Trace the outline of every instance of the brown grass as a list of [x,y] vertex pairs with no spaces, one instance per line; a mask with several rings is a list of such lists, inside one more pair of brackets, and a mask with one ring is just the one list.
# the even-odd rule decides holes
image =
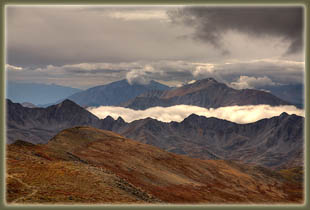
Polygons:
[[155,147],[124,138],[114,133],[86,127],[79,127],[65,130],[51,140],[49,144],[32,146],[27,145],[9,145],[7,151],[7,172],[9,176],[7,180],[7,202],[12,203],[62,203],[66,204],[87,203],[178,203],[260,203],[299,203],[303,202],[302,182],[294,182],[280,174],[264,170],[259,170],[255,167],[221,160],[200,160],[181,155],[172,154]]

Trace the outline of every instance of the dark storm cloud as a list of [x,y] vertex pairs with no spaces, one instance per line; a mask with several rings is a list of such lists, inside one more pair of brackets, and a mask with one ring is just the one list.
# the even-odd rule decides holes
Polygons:
[[[51,64],[62,65],[75,64],[85,60],[88,62],[96,62],[104,60],[108,60],[108,61],[117,63],[120,59],[115,56],[108,56],[110,55],[101,56],[100,49],[95,49],[92,51],[97,51],[97,54],[93,53],[92,56],[87,55],[88,51],[80,49],[82,47],[76,46],[76,52],[80,52],[75,57],[74,47],[70,48],[72,52],[63,52],[68,50],[55,47],[52,49],[48,49],[43,46],[37,47],[38,43],[34,43],[32,48],[28,46],[32,46],[30,44],[24,47],[20,45],[18,46],[16,45],[11,47],[7,51],[7,63],[11,64],[25,67],[38,68],[42,68],[46,66]],[[121,61],[130,61],[130,58],[126,59],[124,56]],[[57,46],[57,43],[54,45]]]
[[172,28],[168,23],[169,20],[166,14],[166,9],[162,8],[151,8],[147,9],[143,8],[109,8],[95,7],[93,12],[91,7],[52,7],[10,6],[6,8],[7,15],[6,22],[7,63],[18,66],[29,67],[43,67],[47,65],[60,65],[73,64],[85,62],[89,63],[104,62],[131,62],[141,60],[152,60],[199,57],[205,51],[204,47],[180,40],[175,40],[175,36],[185,30],[182,28]]
[[227,54],[227,50],[222,48],[222,39],[226,32],[231,31],[235,31],[248,34],[250,36],[260,37],[265,38],[269,36],[280,37],[285,41],[288,41],[290,44],[286,52],[288,54],[299,52],[302,48],[303,44],[302,38],[303,28],[303,7],[294,7],[215,7],[187,7],[171,10],[167,12],[173,23],[186,25],[195,28],[194,33],[190,36],[194,39],[211,43],[214,47],[222,49],[223,54]]

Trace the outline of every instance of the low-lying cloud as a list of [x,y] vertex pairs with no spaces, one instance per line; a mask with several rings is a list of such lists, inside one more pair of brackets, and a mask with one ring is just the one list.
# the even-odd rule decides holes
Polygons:
[[[147,84],[150,80],[154,80],[171,83],[176,86],[187,83],[189,81],[202,79],[212,77],[218,81],[230,85],[235,88],[239,89],[246,88],[260,88],[265,85],[294,84],[303,82],[305,65],[304,61],[299,61],[280,59],[257,59],[244,61],[235,59],[233,60],[227,60],[220,63],[184,61],[178,60],[143,61],[114,63],[107,62],[95,63],[84,63],[68,64],[60,66],[50,65],[38,68],[34,68],[15,66],[11,64],[6,65],[9,80],[25,82],[32,82],[36,83],[37,81],[82,88],[85,86],[90,87],[101,85],[126,78],[130,84]],[[87,80],[84,79],[87,75]]]
[[211,108],[209,109],[196,106],[186,105],[175,105],[177,106],[165,107],[154,107],[144,110],[135,110],[127,108],[121,107],[108,106],[94,107],[89,107],[88,110],[89,111],[101,119],[105,119],[108,115],[115,119],[121,117],[127,122],[131,122],[135,120],[144,119],[149,117],[164,122],[169,122],[173,121],[180,122],[190,115],[195,114],[202,116],[209,117],[214,117],[242,124],[247,123],[255,122],[261,119],[268,118],[279,115],[284,112],[291,114],[295,114],[300,116],[304,116],[304,110],[296,108],[295,106],[277,106],[273,107],[268,105],[260,105],[238,106],[231,106],[216,108],[217,109]]
[[21,67],[16,66],[7,64],[5,65],[7,70],[12,71],[20,71],[24,69]]
[[129,84],[140,84],[144,85],[149,83],[150,81],[148,74],[151,72],[154,72],[154,68],[150,65],[146,65],[142,68],[138,69],[133,69],[126,74],[126,78]]
[[272,86],[276,85],[270,78],[265,76],[263,77],[254,77],[244,76],[240,76],[238,80],[235,82],[230,83],[231,86],[236,89],[244,89],[248,88],[249,89],[253,89],[262,87],[267,86]]

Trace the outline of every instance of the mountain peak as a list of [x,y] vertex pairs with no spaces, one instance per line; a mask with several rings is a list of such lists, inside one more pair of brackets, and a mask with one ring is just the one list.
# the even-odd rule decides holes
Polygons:
[[61,104],[76,104],[74,102],[68,99],[66,99],[62,101]]
[[11,104],[13,104],[13,101],[7,98],[6,101],[6,103]]
[[204,89],[212,86],[224,85],[227,86],[223,83],[221,83],[214,79],[215,78],[209,77],[211,78],[205,78],[200,80],[194,81],[196,82],[189,83],[179,88],[182,88],[180,89],[185,88],[196,88],[194,89],[200,88]]
[[59,107],[57,108],[64,107],[78,106],[80,105],[78,105],[72,101],[68,99],[66,99],[64,100],[56,106]]
[[121,104],[133,99],[142,94],[152,90],[165,90],[169,89],[169,87],[155,81],[151,81],[149,84],[145,85],[133,84],[129,84],[127,80],[123,79],[124,80],[115,81],[108,84],[93,87],[75,94],[69,97],[69,99],[82,106],[120,106]]
[[183,121],[192,120],[196,120],[200,118],[201,116],[198,115],[193,113],[193,114],[190,115],[183,120]]
[[6,98],[6,102],[7,106],[23,107],[20,103],[16,102],[11,101],[13,100],[7,99]]
[[35,144],[22,140],[16,140],[13,144],[17,146],[29,146],[27,147],[35,146]]
[[120,137],[123,138],[117,134],[107,130],[98,129],[93,127],[87,126],[76,126],[74,127],[65,129],[60,132],[51,139],[49,141],[47,145],[53,147],[61,145],[66,147],[70,150],[75,147],[85,145],[85,143],[94,142],[92,141],[101,140],[105,140],[111,138],[115,138],[119,139]]
[[108,116],[105,116],[107,117],[102,120],[106,121],[114,121],[114,117],[113,119],[109,114]]
[[280,117],[285,117],[289,116],[289,114],[285,112],[282,112],[280,115]]
[[209,78],[202,79],[201,81],[215,82],[218,83],[217,80],[216,81],[213,77],[209,77]]
[[211,77],[210,78],[206,78],[199,80],[198,80],[195,82],[191,84],[205,84],[206,83],[211,84],[215,83],[214,84],[220,83],[218,81]]
[[119,116],[116,121],[120,123],[125,123],[124,119],[123,118]]
[[[166,90],[160,97],[163,99],[170,99],[175,97],[179,98],[183,97],[187,97],[196,93],[204,91],[209,91],[213,92],[217,91],[216,88],[220,88],[224,89],[223,86],[227,87],[226,86],[226,85],[222,83],[218,83],[214,78],[206,78],[204,79],[195,81],[195,82],[187,84],[183,86],[174,88],[170,90]],[[182,102],[184,103],[177,102],[180,104],[189,104],[187,103]],[[201,101],[201,99],[196,99],[197,101]],[[214,89],[212,90],[207,90],[209,89]]]

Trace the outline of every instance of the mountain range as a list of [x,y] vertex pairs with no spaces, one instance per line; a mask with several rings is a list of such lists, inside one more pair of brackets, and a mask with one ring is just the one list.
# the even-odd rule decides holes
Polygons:
[[107,130],[111,130],[124,136],[145,143],[150,144],[171,152],[188,155],[192,157],[204,159],[234,159],[249,163],[253,163],[263,165],[269,167],[275,167],[298,166],[302,165],[303,155],[303,126],[304,118],[299,116],[284,113],[279,116],[247,124],[239,124],[215,118],[208,118],[192,114],[180,123],[176,122],[166,123],[158,121],[154,119],[148,118],[127,123],[120,117],[116,120],[110,117],[101,120],[89,112],[70,100],[66,100],[59,104],[44,108],[30,108],[24,107],[17,103],[12,103],[9,99],[7,102],[7,143],[12,143],[17,140],[24,140],[33,143],[46,143],[55,135],[62,130],[68,128],[85,125]]
[[[59,103],[66,98],[71,100],[84,107],[93,106],[123,106],[135,109],[144,109],[154,106],[168,106],[180,104],[194,105],[204,107],[215,107],[231,105],[268,104],[273,105],[292,104],[300,108],[303,108],[303,85],[299,84],[295,84],[271,86],[262,86],[260,90],[247,89],[241,90],[235,90],[222,83],[218,82],[212,78],[199,80],[194,83],[172,88],[152,80],[149,84],[129,84],[127,80],[122,80],[109,83],[109,84],[97,86],[84,90],[56,85],[50,85],[27,83],[8,82],[7,87],[7,98],[18,103],[30,103],[41,107],[45,107]],[[220,94],[214,94],[215,91]]]
[[193,105],[208,108],[216,108],[225,106],[244,105],[252,105],[267,104],[272,106],[287,105],[291,105],[291,103],[285,101],[267,92],[253,89],[245,89],[239,90],[228,87],[226,84],[217,82],[214,78],[206,78],[184,86],[162,91],[158,90],[146,92],[123,104],[121,104],[125,107],[137,110],[144,110],[148,108],[157,106],[166,107],[182,104],[189,105]]
[[244,124],[239,124],[215,118],[208,118],[193,114],[186,118],[181,122],[164,123],[151,118],[134,121],[135,122],[120,125],[117,121],[103,124],[103,128],[112,130],[125,136],[139,141],[145,143],[153,145],[171,152],[188,155],[192,157],[203,159],[221,159],[238,160],[248,163],[253,163],[270,167],[298,166],[302,165],[304,144],[303,137],[303,127],[304,121],[303,117],[283,113],[279,116],[261,120],[254,123]]
[[107,105],[128,107],[134,109],[144,109],[155,106],[168,106],[183,104],[212,108],[225,106],[266,104],[274,106],[291,104],[264,91],[246,89],[242,90],[235,90],[210,78],[176,88],[170,88],[153,81],[148,85],[130,84],[124,80],[92,88],[72,95],[79,104],[67,99],[43,108],[30,103],[14,103],[10,100],[6,100],[6,135],[7,139],[6,160],[6,200],[8,204],[126,204],[130,203],[137,204],[263,204],[301,204],[304,199],[304,117],[288,114],[284,112],[280,115],[245,124],[240,124],[217,118],[200,116],[193,113],[180,122],[163,122],[150,118],[141,119],[127,123],[120,116],[116,120],[109,116],[101,120],[84,107]]
[[6,200],[8,204],[113,204],[226,204],[303,204],[302,169],[298,168],[276,171],[253,165],[242,164],[234,161],[216,160],[201,160],[167,152],[156,147],[131,140],[112,132],[88,127],[79,126],[61,131],[46,144],[42,145],[36,145],[22,141],[17,141],[7,147]]
[[67,98],[82,106],[99,106],[103,105],[108,106],[118,106],[123,103],[129,100],[134,98],[139,95],[152,90],[165,90],[169,89],[169,87],[157,82],[152,80],[149,84],[144,85],[140,84],[129,84],[127,80],[126,79],[114,82],[113,82],[106,85],[96,86],[86,90],[74,94]]

